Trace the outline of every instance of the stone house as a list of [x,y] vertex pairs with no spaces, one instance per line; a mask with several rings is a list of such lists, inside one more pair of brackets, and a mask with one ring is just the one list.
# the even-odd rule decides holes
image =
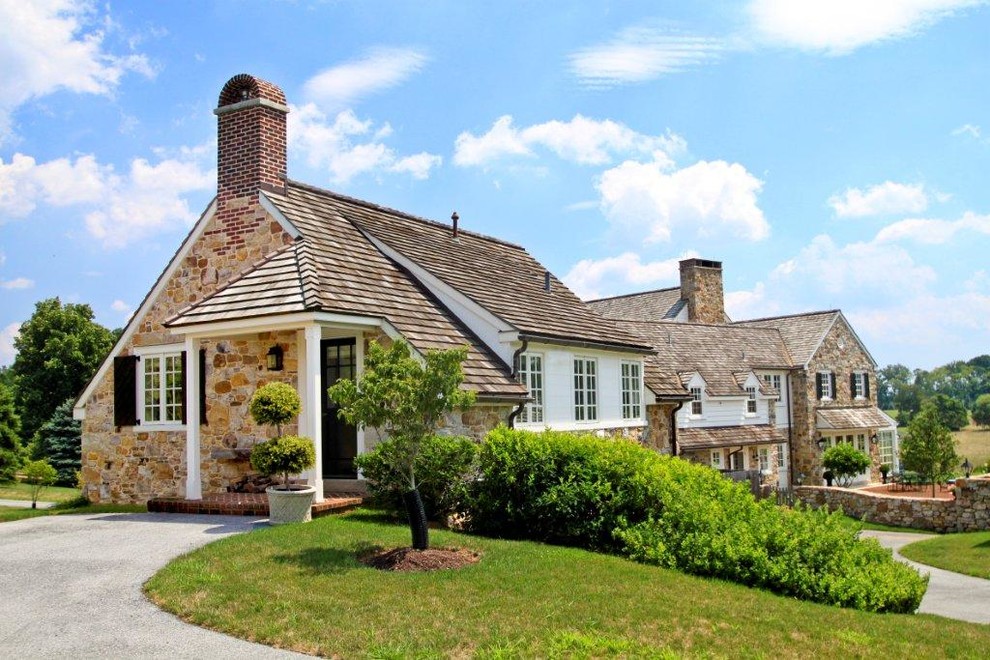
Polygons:
[[[337,379],[359,376],[369,342],[404,339],[418,355],[434,349],[468,346],[464,386],[477,392],[477,404],[469,411],[448,417],[444,431],[481,437],[498,423],[622,435],[658,444],[670,425],[666,409],[644,383],[645,359],[655,351],[646,341],[595,313],[520,246],[459,228],[456,213],[449,224],[431,221],[293,181],[287,177],[286,98],[277,86],[248,75],[237,75],[224,85],[218,101],[218,191],[134,314],[114,348],[76,403],[74,416],[82,421],[82,482],[84,495],[93,501],[140,502],[162,497],[194,500],[233,488],[250,474],[249,449],[267,435],[251,421],[246,405],[257,387],[271,380],[287,382],[299,390],[304,405],[297,421],[286,431],[314,438],[317,466],[304,475],[322,501],[324,489],[353,490],[361,484],[352,459],[378,441],[370,432],[341,423],[325,389]],[[648,433],[648,415],[659,421]]]
[[878,475],[881,463],[898,467],[896,422],[876,407],[874,382],[876,363],[841,311],[837,310],[734,322],[724,314],[722,264],[715,261],[688,259],[680,263],[681,286],[588,302],[593,309],[618,323],[619,327],[643,337],[657,352],[646,360],[646,382],[661,380],[667,384],[666,397],[683,396],[684,405],[675,404],[676,425],[662,449],[727,471],[760,470],[766,483],[776,481],[781,487],[822,482],[822,451],[840,442],[852,444],[871,457],[871,466],[857,481],[868,481]]

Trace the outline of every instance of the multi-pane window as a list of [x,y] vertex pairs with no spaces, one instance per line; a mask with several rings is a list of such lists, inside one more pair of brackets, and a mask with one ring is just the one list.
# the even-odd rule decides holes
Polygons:
[[879,439],[879,459],[881,464],[887,464],[893,466],[893,460],[894,456],[893,447],[893,432],[889,431],[881,431],[878,433]]
[[746,390],[748,398],[746,404],[746,410],[747,414],[755,414],[757,411],[756,387],[747,387]]
[[765,383],[777,391],[778,400],[782,396],[781,391],[781,376],[778,374],[764,374],[763,379]]
[[703,413],[702,394],[702,390],[699,386],[690,388],[690,393],[692,397],[691,406],[691,415],[696,416],[701,416]]
[[854,398],[866,398],[866,389],[865,382],[866,374],[862,372],[854,372],[852,375],[852,394]]
[[778,468],[784,468],[786,465],[786,457],[787,445],[784,443],[779,443],[777,446],[777,464]]
[[769,453],[769,447],[763,446],[758,449],[759,468],[763,472],[769,471],[770,458]]
[[144,356],[143,361],[143,420],[144,424],[167,423],[181,423],[184,403],[182,392],[183,371],[182,366],[182,352]]
[[519,416],[519,422],[524,423],[542,423],[544,419],[544,384],[543,357],[539,354],[523,354],[519,356],[518,375],[519,382],[523,383],[527,388],[532,401],[525,406]]
[[597,361],[590,358],[575,358],[574,363],[574,420],[579,421],[597,421]]
[[833,389],[834,375],[830,372],[819,372],[817,375],[818,399],[832,399],[834,394]]
[[866,444],[866,438],[865,434],[858,434],[856,441],[856,448],[861,452],[868,455]]
[[722,465],[722,450],[712,450],[711,455],[711,466],[717,469],[721,469]]
[[641,364],[633,362],[621,362],[621,381],[622,413],[623,419],[639,419],[641,415],[641,397],[642,387]]

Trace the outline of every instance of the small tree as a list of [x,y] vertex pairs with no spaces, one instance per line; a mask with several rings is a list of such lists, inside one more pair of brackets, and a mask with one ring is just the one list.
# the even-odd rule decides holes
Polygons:
[[52,416],[39,430],[35,437],[34,448],[35,458],[48,460],[58,475],[56,484],[64,486],[75,486],[77,482],[77,473],[81,468],[81,423],[73,419],[72,412],[74,400],[69,398],[57,408]]
[[424,439],[434,434],[445,414],[455,409],[466,409],[475,401],[474,393],[459,389],[464,379],[461,364],[467,355],[467,348],[428,352],[422,362],[412,356],[409,346],[400,339],[387,348],[372,341],[367,354],[364,373],[358,382],[342,379],[328,389],[329,397],[340,405],[339,416],[350,424],[360,424],[377,429],[392,439],[396,447],[391,459],[396,462],[395,469],[405,477],[408,488],[403,497],[409,517],[413,549],[429,548],[427,519],[418,487],[415,463]]
[[32,505],[32,509],[36,509],[39,496],[45,488],[55,483],[58,475],[56,470],[45,460],[36,460],[26,463],[23,469],[24,480],[30,487]]
[[978,397],[975,402],[972,411],[972,416],[974,423],[985,428],[990,428],[990,394],[983,394]]
[[869,467],[870,463],[868,456],[856,449],[850,444],[841,443],[828,449],[823,453],[823,464],[826,469],[832,472],[840,486],[846,487],[850,485],[854,477],[863,472]]
[[955,442],[949,430],[941,421],[935,405],[927,404],[913,418],[908,428],[907,436],[901,444],[901,453],[902,463],[905,468],[916,472],[931,480],[933,498],[935,495],[935,484],[949,475],[959,461],[955,449]]
[[289,385],[281,382],[270,382],[257,389],[249,404],[249,411],[255,422],[261,425],[271,425],[276,427],[276,437],[280,437],[282,433],[282,425],[287,423],[299,414],[301,407],[301,400],[296,390]]
[[250,459],[252,467],[266,476],[281,474],[283,478],[282,490],[290,490],[289,479],[291,474],[298,474],[315,464],[315,449],[311,439],[298,436],[282,436],[282,426],[298,415],[301,409],[301,400],[296,390],[289,385],[281,382],[270,382],[257,389],[249,404],[249,411],[256,424],[276,426],[276,438],[258,444],[253,448]]

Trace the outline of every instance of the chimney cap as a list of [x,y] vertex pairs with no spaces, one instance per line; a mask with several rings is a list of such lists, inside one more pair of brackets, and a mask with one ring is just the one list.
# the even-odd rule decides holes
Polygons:
[[286,98],[282,90],[277,85],[248,74],[237,74],[227,81],[221,91],[218,101],[218,108],[259,100],[266,105],[275,105],[288,111]]
[[698,258],[692,258],[679,261],[679,265],[682,269],[688,267],[699,267],[717,269],[722,270],[722,263],[723,262]]

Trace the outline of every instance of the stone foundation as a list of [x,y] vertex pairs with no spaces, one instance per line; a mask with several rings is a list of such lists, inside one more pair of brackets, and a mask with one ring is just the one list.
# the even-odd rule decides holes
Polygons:
[[954,500],[943,500],[928,498],[905,498],[870,492],[833,487],[804,486],[795,488],[795,498],[815,509],[825,505],[831,510],[841,509],[845,514],[874,523],[944,532],[962,532],[990,530],[990,479],[986,478],[956,479]]

